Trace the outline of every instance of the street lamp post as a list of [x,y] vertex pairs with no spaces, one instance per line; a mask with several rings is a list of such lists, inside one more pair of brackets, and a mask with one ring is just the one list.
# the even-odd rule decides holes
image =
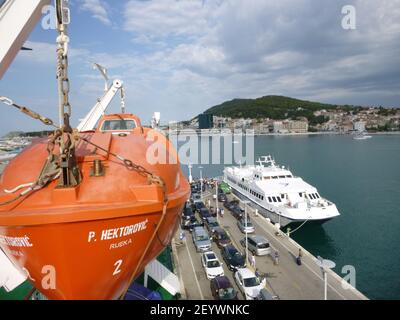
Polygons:
[[215,183],[216,195],[215,193],[216,197],[215,199],[216,203],[216,211],[217,221],[219,221],[218,215],[219,217],[218,210],[218,182],[216,179]]
[[200,173],[200,183],[201,191],[200,189],[201,196],[201,200],[203,200],[203,183],[202,172],[202,168],[204,167],[200,166],[199,165]]
[[[246,256],[246,264],[248,261],[248,234],[245,228],[245,246],[246,250],[245,248]],[[245,216],[245,224],[247,228],[247,204],[250,202],[247,200],[242,202],[244,203]]]
[[318,259],[316,263],[321,269],[323,273],[324,281],[324,300],[327,300],[327,269],[331,269],[335,267],[336,265],[333,261],[325,259],[321,258],[323,257],[318,256],[317,259]]

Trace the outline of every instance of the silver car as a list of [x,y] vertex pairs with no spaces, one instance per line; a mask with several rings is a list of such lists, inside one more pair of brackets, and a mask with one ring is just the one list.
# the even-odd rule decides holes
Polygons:
[[212,246],[210,239],[210,237],[206,230],[202,227],[195,227],[192,232],[193,242],[195,246],[197,252],[204,252],[210,250]]
[[[269,241],[264,237],[263,236],[255,235],[250,235],[246,238],[248,238],[248,250],[252,252],[254,254],[258,256],[265,255],[267,255],[271,253],[271,249]],[[246,244],[245,238],[239,241],[245,248],[245,242]]]
[[254,233],[255,231],[254,225],[253,225],[249,219],[247,221],[243,218],[237,222],[238,227],[242,233]]

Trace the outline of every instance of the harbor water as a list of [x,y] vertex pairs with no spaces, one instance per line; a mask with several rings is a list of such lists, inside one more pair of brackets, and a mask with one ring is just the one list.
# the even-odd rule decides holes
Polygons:
[[[271,154],[278,164],[288,166],[292,172],[317,188],[320,194],[336,204],[342,215],[322,225],[306,224],[291,235],[295,240],[314,255],[333,260],[336,264],[335,272],[344,277],[353,266],[356,272],[355,287],[371,299],[398,299],[400,295],[400,283],[398,276],[400,269],[400,168],[400,135],[374,135],[372,139],[364,140],[355,140],[349,135],[303,135],[299,136],[256,136],[254,142],[255,160],[259,156]],[[203,164],[193,163],[192,175],[200,178],[200,170],[203,177],[221,176],[225,164]],[[202,137],[201,142],[209,142],[212,137]],[[199,146],[199,158],[204,157]],[[188,168],[184,165],[184,172],[188,174]],[[212,154],[212,143],[208,148]],[[244,149],[245,145],[237,144]],[[186,143],[181,141],[178,146]]]

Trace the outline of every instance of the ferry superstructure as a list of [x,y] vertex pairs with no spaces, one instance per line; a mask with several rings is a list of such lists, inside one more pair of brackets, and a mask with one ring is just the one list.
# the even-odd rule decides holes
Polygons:
[[317,189],[313,186],[305,182],[302,178],[294,176],[291,171],[282,166],[277,165],[271,156],[264,156],[257,161],[257,165],[251,165],[236,167],[226,167],[224,170],[224,181],[230,185],[234,193],[238,195],[242,199],[250,201],[251,205],[257,208],[260,214],[271,219],[272,222],[277,223],[282,227],[292,223],[315,222],[322,223],[340,215],[335,204],[321,197]]

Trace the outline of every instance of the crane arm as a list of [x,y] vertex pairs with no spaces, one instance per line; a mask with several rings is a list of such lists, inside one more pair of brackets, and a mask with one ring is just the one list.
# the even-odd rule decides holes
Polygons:
[[79,124],[77,128],[79,132],[85,131],[94,130],[97,123],[100,118],[104,113],[107,108],[118,91],[123,89],[123,82],[117,79],[113,81],[111,86],[99,100],[85,117]]
[[41,18],[43,6],[50,4],[51,0],[7,0],[1,4],[0,11],[0,37],[1,41],[0,52],[0,80],[11,63],[20,50],[32,30]]

